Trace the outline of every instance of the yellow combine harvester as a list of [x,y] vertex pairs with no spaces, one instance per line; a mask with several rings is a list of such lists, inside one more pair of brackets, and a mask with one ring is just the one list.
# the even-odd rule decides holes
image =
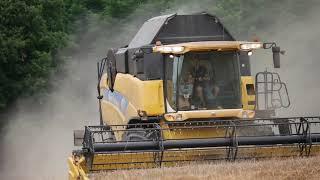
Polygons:
[[319,117],[298,117],[276,118],[275,109],[288,107],[290,102],[285,83],[281,81],[279,74],[266,71],[251,75],[249,56],[258,49],[272,49],[274,68],[280,68],[280,55],[284,52],[273,42],[271,43],[236,41],[216,17],[206,13],[201,14],[181,15],[174,14],[152,18],[146,21],[129,45],[122,48],[108,50],[107,57],[98,62],[98,94],[100,114],[100,126],[87,126],[84,131],[80,130],[74,132],[75,145],[82,145],[81,150],[75,150],[69,160],[69,179],[87,179],[91,173],[102,171],[123,169],[152,168],[163,166],[174,166],[186,164],[195,161],[233,160],[238,159],[313,155],[319,152],[320,135],[316,125],[320,123]]

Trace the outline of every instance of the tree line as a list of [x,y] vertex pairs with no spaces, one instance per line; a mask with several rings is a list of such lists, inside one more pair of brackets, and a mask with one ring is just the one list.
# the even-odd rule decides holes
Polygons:
[[0,3],[0,110],[5,108],[18,97],[22,95],[32,95],[41,91],[46,91],[49,76],[54,73],[57,67],[62,60],[58,57],[57,52],[66,46],[70,40],[69,35],[75,31],[76,27],[76,19],[87,16],[88,13],[94,13],[102,16],[106,16],[116,18],[122,18],[126,16],[142,3],[147,0],[27,0],[2,0]]

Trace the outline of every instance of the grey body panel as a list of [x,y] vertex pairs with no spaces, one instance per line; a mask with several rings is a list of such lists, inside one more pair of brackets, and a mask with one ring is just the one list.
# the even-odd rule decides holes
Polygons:
[[140,46],[151,44],[153,40],[157,35],[162,26],[166,23],[169,18],[174,16],[177,14],[168,14],[170,15],[166,15],[155,17],[146,21],[142,26],[130,43],[129,42],[128,48],[133,48],[142,47]]

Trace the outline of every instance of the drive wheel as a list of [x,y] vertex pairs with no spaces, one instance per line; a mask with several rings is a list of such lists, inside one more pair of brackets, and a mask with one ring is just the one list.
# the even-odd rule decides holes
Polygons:
[[150,141],[155,140],[158,136],[158,131],[155,129],[147,130],[143,128],[131,128],[124,132],[122,139],[124,141]]

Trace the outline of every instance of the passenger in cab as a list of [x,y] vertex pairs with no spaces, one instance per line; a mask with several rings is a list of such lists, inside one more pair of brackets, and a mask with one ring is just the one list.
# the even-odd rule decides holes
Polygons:
[[194,85],[194,80],[191,74],[189,72],[184,79],[180,84],[179,95],[179,109],[182,110],[186,110],[190,109],[190,98],[192,97]]

